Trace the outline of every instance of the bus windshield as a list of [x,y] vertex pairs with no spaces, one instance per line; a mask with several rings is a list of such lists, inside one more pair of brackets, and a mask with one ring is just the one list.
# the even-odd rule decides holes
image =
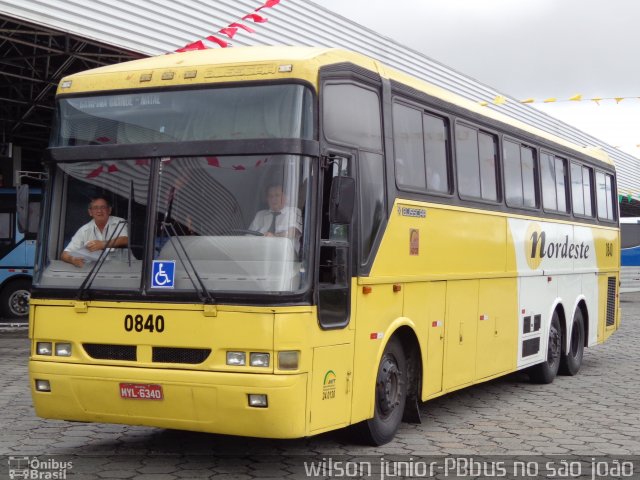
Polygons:
[[312,92],[302,85],[283,84],[279,85],[268,85],[163,91],[61,98],[58,102],[58,117],[51,143],[51,147],[62,147],[86,145],[113,145],[214,140],[297,138],[311,139],[313,135]]
[[[97,291],[125,291],[130,295],[143,290],[147,293],[171,291],[175,294],[195,295],[204,292],[281,293],[294,293],[306,288],[309,254],[309,213],[311,158],[297,155],[250,155],[246,156],[204,156],[59,163],[52,177],[51,207],[35,287]],[[115,241],[124,236],[124,242]]]

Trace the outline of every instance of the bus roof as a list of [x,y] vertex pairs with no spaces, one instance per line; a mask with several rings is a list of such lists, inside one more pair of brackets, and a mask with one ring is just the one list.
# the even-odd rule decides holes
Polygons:
[[62,94],[92,93],[125,89],[196,85],[237,81],[299,79],[306,81],[317,88],[318,70],[324,66],[348,62],[379,74],[384,78],[391,79],[487,118],[502,122],[608,164],[614,164],[603,150],[593,147],[582,147],[530,125],[483,106],[444,89],[384,65],[378,61],[358,53],[336,48],[283,46],[254,46],[219,49],[209,49],[161,55],[102,67],[67,76],[60,82],[57,93]]

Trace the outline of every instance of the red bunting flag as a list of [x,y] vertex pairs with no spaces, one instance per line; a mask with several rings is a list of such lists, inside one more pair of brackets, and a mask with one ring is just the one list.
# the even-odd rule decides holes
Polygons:
[[216,167],[220,167],[219,159],[216,157],[207,157],[207,162],[209,166]]
[[[238,22],[235,22],[220,30],[217,32],[233,40],[234,35],[241,29],[249,33],[255,33],[255,30],[248,26]],[[198,40],[174,51],[179,52],[186,52],[196,50],[203,50],[208,48],[202,40]],[[264,23],[268,21],[267,18],[257,14],[258,13],[250,13],[241,18],[244,20],[249,20],[255,23]],[[216,44],[223,48],[230,47],[230,43],[213,35],[210,35],[205,39]],[[266,8],[272,8],[280,3],[282,0],[266,0],[262,5],[253,11],[256,12]]]
[[207,48],[201,40],[197,41],[187,45],[186,46],[176,50],[176,52],[184,52],[196,50],[202,50]]
[[103,166],[101,165],[95,169],[87,174],[86,178],[95,178],[99,176],[103,171]]
[[220,30],[218,32],[228,36],[229,38],[233,39],[234,35],[237,33],[238,29],[237,27],[227,27]]
[[251,20],[255,22],[256,23],[264,23],[268,21],[267,18],[266,18],[254,13],[255,14],[248,14],[241,18],[244,20]]
[[255,11],[257,12],[265,8],[271,8],[280,3],[280,0],[267,0],[262,6],[258,7]]
[[210,41],[219,45],[220,47],[225,48],[229,46],[229,43],[212,35],[209,36],[205,38]]
[[249,33],[255,33],[255,30],[243,24],[239,23],[233,23],[229,25],[229,27],[236,28],[240,28],[248,32]]

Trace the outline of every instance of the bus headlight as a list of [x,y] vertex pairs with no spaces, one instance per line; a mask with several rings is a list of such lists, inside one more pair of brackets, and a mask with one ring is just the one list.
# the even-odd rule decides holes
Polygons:
[[50,342],[37,342],[36,347],[36,352],[38,355],[42,355],[51,356],[52,354],[52,343]]
[[72,354],[72,348],[70,343],[56,343],[55,346],[55,355],[57,356],[70,357]]
[[35,382],[35,387],[37,391],[44,392],[50,392],[51,390],[50,383],[48,380],[44,380],[36,379]]
[[269,353],[265,353],[251,352],[250,355],[250,366],[257,367],[269,367],[270,361],[270,357]]
[[245,352],[240,352],[228,351],[226,354],[226,364],[230,366],[242,366],[246,365],[246,356]]
[[267,395],[261,394],[249,394],[248,397],[248,402],[250,407],[261,408],[267,408],[268,404]]
[[282,370],[294,370],[298,369],[299,365],[299,351],[279,351],[278,354],[278,368]]

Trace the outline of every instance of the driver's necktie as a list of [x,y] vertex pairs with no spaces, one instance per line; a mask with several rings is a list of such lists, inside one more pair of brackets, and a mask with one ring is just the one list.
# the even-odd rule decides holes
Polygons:
[[276,228],[276,221],[278,214],[279,216],[281,212],[271,212],[272,216],[272,219],[271,224],[268,230],[267,229],[267,233],[270,233],[275,234]]

